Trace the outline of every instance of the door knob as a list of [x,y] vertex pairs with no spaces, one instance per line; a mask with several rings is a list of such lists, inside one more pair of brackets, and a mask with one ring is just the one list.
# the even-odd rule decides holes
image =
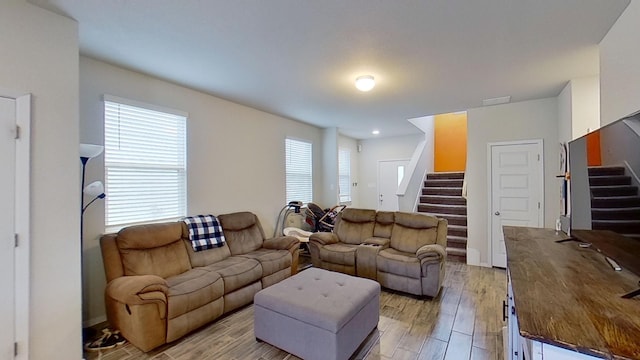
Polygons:
[[500,214],[499,210],[498,212],[497,210],[494,214],[497,216],[501,215]]

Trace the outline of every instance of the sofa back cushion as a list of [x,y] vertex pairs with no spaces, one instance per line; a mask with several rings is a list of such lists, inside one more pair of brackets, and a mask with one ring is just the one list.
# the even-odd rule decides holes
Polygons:
[[231,255],[242,255],[256,250],[262,247],[265,237],[262,227],[256,215],[250,212],[238,212],[218,216],[218,219],[223,229],[226,241],[229,247]]
[[381,238],[390,238],[394,223],[395,219],[394,212],[386,211],[378,211],[376,215],[376,221],[374,231],[374,236]]
[[225,259],[231,256],[230,250],[228,244],[225,242],[223,246],[215,248],[198,251],[194,251],[193,246],[189,238],[189,229],[186,224],[182,221],[182,237],[190,259],[191,267],[200,267],[207,266]]
[[415,253],[421,247],[428,244],[432,244],[436,243],[437,237],[438,218],[431,216],[422,214],[397,212],[395,214],[395,223],[393,227],[391,236],[390,247],[402,252]]
[[117,245],[121,255],[124,275],[155,275],[165,278],[183,273],[191,269],[189,258],[182,239],[182,231],[181,222],[164,223],[132,226],[122,229],[117,236]]
[[336,221],[334,231],[341,242],[349,244],[360,244],[365,240],[373,236],[376,216],[376,210],[348,208],[340,212]]

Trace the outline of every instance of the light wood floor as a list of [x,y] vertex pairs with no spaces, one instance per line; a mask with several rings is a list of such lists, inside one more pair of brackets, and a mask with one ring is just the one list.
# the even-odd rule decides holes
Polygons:
[[[444,286],[439,296],[432,300],[420,300],[414,297],[382,290],[378,330],[367,339],[367,344],[353,358],[371,360],[381,359],[450,360],[494,360],[503,359],[502,336],[502,301],[506,295],[506,277],[505,270],[476,267],[458,263],[447,263]],[[234,360],[254,359],[261,360],[293,360],[298,358],[264,343],[257,343],[253,334],[253,306],[250,305],[215,322],[171,344],[163,346],[149,353],[143,353],[129,343],[110,350],[85,354],[87,360],[99,359],[104,360],[126,359],[197,360],[207,359]]]

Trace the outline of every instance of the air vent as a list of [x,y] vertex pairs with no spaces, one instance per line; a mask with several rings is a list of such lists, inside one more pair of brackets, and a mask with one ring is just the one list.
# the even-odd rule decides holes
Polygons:
[[511,96],[503,96],[505,97],[500,97],[488,99],[484,99],[482,102],[483,106],[489,106],[502,104],[509,103],[511,99]]

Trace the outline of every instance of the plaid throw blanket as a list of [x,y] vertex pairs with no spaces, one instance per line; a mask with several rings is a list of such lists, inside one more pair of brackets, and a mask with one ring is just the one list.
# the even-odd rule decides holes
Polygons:
[[198,216],[186,217],[183,220],[189,229],[189,235],[194,251],[199,251],[224,246],[225,240],[223,230],[216,217],[212,215],[196,215]]

